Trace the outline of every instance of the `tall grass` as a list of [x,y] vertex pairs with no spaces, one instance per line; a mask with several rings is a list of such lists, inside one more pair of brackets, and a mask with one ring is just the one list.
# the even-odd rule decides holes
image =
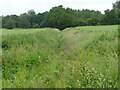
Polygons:
[[4,89],[5,88],[117,88],[118,86],[118,39],[117,26],[92,26],[88,27],[81,27],[69,28],[61,32],[55,29],[31,30],[30,31],[26,30],[22,31],[18,30],[13,31],[3,30],[3,38],[2,42],[3,52],[3,64],[2,62],[3,68],[3,78],[2,80]]

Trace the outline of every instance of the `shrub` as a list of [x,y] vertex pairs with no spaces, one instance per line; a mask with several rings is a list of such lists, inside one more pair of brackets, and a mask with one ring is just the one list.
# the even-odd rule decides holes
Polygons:
[[41,26],[39,24],[35,24],[34,23],[33,28],[39,28]]

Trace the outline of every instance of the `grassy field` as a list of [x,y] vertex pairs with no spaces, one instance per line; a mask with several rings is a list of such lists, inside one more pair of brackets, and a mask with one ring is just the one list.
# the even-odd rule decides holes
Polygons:
[[6,88],[117,88],[118,86],[118,34],[117,30],[118,26],[116,25],[110,26],[90,26],[80,27],[68,28],[63,31],[58,31],[60,30],[50,28],[38,29],[27,29],[23,30],[19,29],[9,30],[3,30],[2,39],[2,46],[3,50],[2,55],[2,63],[3,67],[2,78],[3,87]]

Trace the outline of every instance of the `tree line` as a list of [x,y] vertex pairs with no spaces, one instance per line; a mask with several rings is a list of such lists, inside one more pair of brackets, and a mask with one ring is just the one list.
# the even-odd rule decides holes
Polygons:
[[118,1],[113,4],[113,8],[112,10],[108,9],[104,11],[106,12],[103,14],[99,11],[92,10],[86,9],[80,10],[76,10],[69,8],[64,8],[62,5],[54,7],[48,11],[41,13],[35,14],[37,13],[33,10],[30,10],[26,13],[20,14],[19,16],[17,15],[12,15],[2,16],[2,28],[12,29],[15,28],[39,28],[48,27],[57,28],[61,30],[62,30],[68,27],[83,26],[100,25],[113,25],[120,24],[120,1]]

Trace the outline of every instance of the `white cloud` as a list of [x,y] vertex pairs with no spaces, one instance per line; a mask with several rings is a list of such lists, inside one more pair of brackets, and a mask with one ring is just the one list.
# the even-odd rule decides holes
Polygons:
[[16,14],[18,15],[22,13],[26,12],[31,9],[34,9],[37,13],[39,12],[43,12],[47,10],[47,11],[51,9],[51,8],[55,6],[62,5],[65,7],[69,7],[75,9],[90,9],[99,10],[103,12],[104,12],[104,10],[108,9],[106,8],[111,9],[112,7],[112,3],[116,2],[116,0],[3,0],[1,1],[0,2],[0,15]]

